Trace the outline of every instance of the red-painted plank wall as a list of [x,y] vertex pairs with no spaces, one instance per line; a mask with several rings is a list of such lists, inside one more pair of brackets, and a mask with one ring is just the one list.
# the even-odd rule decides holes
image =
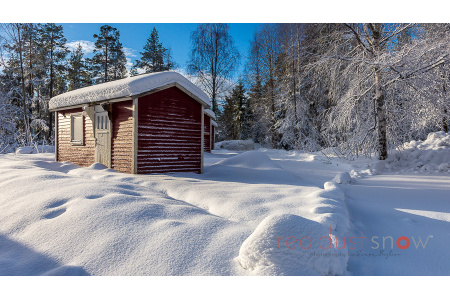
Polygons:
[[215,128],[213,125],[211,128],[211,150],[214,150],[215,146]]
[[211,121],[209,116],[205,114],[204,117],[204,151],[209,152],[211,152],[211,136],[210,127]]
[[177,172],[201,172],[201,104],[176,87],[172,87],[143,97],[138,99],[138,141],[137,164],[137,172],[141,174],[152,173]]

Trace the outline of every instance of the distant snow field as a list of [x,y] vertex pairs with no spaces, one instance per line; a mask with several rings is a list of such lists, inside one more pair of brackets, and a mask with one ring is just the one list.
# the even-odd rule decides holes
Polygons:
[[440,132],[429,135],[425,141],[412,142],[390,155],[388,160],[382,163],[367,159],[348,161],[315,153],[263,149],[242,151],[255,148],[252,141],[229,141],[210,154],[205,153],[205,174],[128,175],[116,172],[99,164],[84,168],[68,163],[54,162],[53,153],[24,154],[37,151],[27,149],[0,156],[0,275],[450,275],[450,262],[447,258],[450,245],[450,135]]

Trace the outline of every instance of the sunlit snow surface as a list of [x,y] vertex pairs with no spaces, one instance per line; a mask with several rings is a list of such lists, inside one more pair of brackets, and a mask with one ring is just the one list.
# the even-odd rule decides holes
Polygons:
[[[53,153],[0,155],[0,275],[450,275],[448,252],[450,245],[450,173],[437,170],[396,174],[390,172],[374,176],[363,170],[374,162],[365,158],[351,162],[334,158],[328,159],[319,153],[313,154],[280,150],[259,149],[247,152],[217,150],[205,155],[205,174],[130,175],[118,173],[95,164],[88,168],[53,161]],[[293,237],[299,239],[308,235],[312,228],[313,249],[301,249],[298,242],[289,245],[295,249],[287,248],[286,238]],[[393,236],[393,250],[389,238],[385,242],[384,256],[370,241],[373,236]],[[365,236],[363,248],[349,249],[349,237]],[[401,236],[411,238],[411,246],[404,251],[396,246],[396,239]],[[325,250],[318,247],[317,241],[321,236],[330,237],[334,247]],[[425,249],[415,247],[412,237],[424,240],[429,237]],[[335,249],[336,241],[341,248],[346,239],[346,249]],[[354,176],[348,182],[345,172]]]

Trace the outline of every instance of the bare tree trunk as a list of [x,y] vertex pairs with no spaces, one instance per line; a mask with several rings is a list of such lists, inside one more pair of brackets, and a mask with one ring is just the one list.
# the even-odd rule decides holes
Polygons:
[[[385,101],[384,92],[382,86],[382,77],[380,68],[377,66],[375,69],[375,96],[377,112],[378,126],[378,150],[379,160],[385,160],[387,157],[387,140],[386,136],[387,126],[385,108]],[[374,54],[375,56],[379,55],[380,51],[381,28],[381,24],[375,24],[372,26],[373,42]]]
[[29,41],[29,70],[30,68],[29,79],[30,83],[29,84],[29,93],[30,97],[33,97],[34,92],[33,87],[32,81],[33,81],[33,64],[32,45],[33,43],[31,31],[34,28],[30,28]]
[[381,86],[381,72],[378,67],[375,70],[375,76],[376,104],[378,124],[378,148],[379,160],[385,160],[387,157],[387,150],[386,125],[385,106],[385,102],[384,93]]
[[106,41],[105,50],[105,72],[104,76],[105,76],[104,82],[105,82],[109,81],[107,79],[108,61],[108,44]]
[[212,108],[214,113],[218,113],[217,108],[217,81],[216,83],[218,72],[217,73],[218,55],[218,40],[219,38],[218,33],[217,26],[213,24],[211,24],[211,31],[210,29],[211,35],[212,43],[214,46],[212,59],[213,61],[211,67],[212,65],[212,89],[213,89],[212,93],[213,97],[212,102]]
[[22,29],[20,24],[15,24],[16,29],[18,38],[19,54],[20,63],[21,75],[22,98],[23,104],[24,126],[26,136],[25,137],[25,142],[28,146],[30,136],[28,122],[27,113],[26,115],[27,110],[26,95],[25,78],[24,73],[23,58],[23,54],[22,52],[23,48],[21,36],[22,33],[21,30]]
[[216,78],[213,74],[212,79],[212,95],[211,100],[212,106],[212,110],[215,114],[219,113],[217,111],[217,103],[216,96],[217,98],[216,89]]
[[[53,29],[52,32],[51,44],[50,53],[50,79],[49,98],[51,99],[53,96],[54,76],[53,56],[53,42],[54,44],[53,37]],[[52,137],[53,117],[53,113],[49,111],[48,113],[49,123],[49,127],[48,138],[50,141],[51,135]]]
[[277,148],[278,144],[278,138],[276,128],[276,112],[275,103],[274,86],[272,71],[270,71],[270,82],[269,80],[270,96],[271,113],[272,123],[272,144],[273,148]]
[[447,113],[448,113],[447,109],[444,109],[443,125],[443,131],[447,133],[448,133],[448,122]]
[[293,60],[293,94],[294,114],[294,131],[295,145],[295,149],[298,150],[299,150],[299,132],[298,125],[299,121],[298,117],[297,108],[296,87],[296,83],[295,74],[296,76],[295,69],[295,60]]
[[[446,108],[444,108],[444,114],[442,122],[443,126],[443,131],[447,133],[448,133],[448,112]],[[443,85],[443,89],[445,96],[447,92],[445,82]]]

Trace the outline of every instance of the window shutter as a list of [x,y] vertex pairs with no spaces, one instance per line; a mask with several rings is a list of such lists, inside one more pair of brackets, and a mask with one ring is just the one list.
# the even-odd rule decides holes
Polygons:
[[81,114],[73,114],[71,117],[71,143],[75,145],[83,145],[84,129],[83,119],[83,115]]

